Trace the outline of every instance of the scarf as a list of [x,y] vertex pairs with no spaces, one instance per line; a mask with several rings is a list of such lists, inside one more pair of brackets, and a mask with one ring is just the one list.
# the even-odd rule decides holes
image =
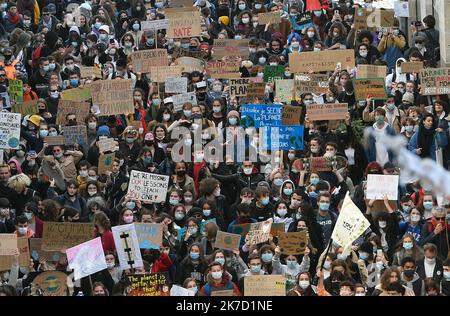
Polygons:
[[9,13],[8,14],[8,19],[12,24],[16,24],[18,23],[20,19],[20,15],[18,14],[17,14],[14,16]]
[[434,140],[434,128],[432,127],[431,129],[427,129],[421,124],[419,128],[418,139],[418,148],[422,148],[422,152],[419,156],[423,158],[427,157],[431,157],[431,153],[430,153]]

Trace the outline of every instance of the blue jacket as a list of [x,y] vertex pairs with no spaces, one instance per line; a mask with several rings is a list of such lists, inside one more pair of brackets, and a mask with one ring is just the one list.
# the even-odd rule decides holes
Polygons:
[[[367,156],[368,162],[376,161],[376,140],[374,136],[370,136],[368,140],[368,144],[365,151]],[[389,126],[386,129],[386,133],[391,136],[396,136],[395,130]],[[393,162],[393,154],[392,152],[388,150],[389,161]]]
[[[438,147],[444,148],[448,145],[448,140],[446,132],[435,132],[434,136],[434,140],[432,144],[431,143],[430,154],[431,158],[436,161],[436,145],[437,143]],[[409,150],[415,153],[415,151],[418,147],[418,138],[419,128],[414,134],[410,140],[408,144],[408,150]]]

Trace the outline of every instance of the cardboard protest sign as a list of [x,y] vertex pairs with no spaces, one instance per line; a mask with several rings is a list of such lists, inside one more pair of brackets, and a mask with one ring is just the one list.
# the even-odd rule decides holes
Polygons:
[[68,277],[66,273],[59,271],[44,271],[46,272],[41,272],[33,279],[32,283],[37,287],[43,290],[43,296],[68,296],[67,281]]
[[320,95],[326,93],[329,88],[329,76],[321,74],[299,74],[295,76],[295,92],[296,96],[300,96],[305,93],[312,93],[316,95]]
[[127,278],[131,286],[131,289],[127,296],[169,296],[169,277],[168,273],[154,273],[150,274],[144,274],[128,275]]
[[258,16],[258,24],[261,25],[265,25],[269,23],[272,25],[281,23],[281,14],[278,12],[269,12],[265,13],[260,13],[256,16]]
[[133,70],[136,72],[146,73],[150,73],[151,67],[160,66],[168,66],[169,62],[167,53],[167,49],[149,49],[147,50],[143,50],[132,52],[130,56],[131,56],[133,66]]
[[17,241],[17,236],[14,234],[0,234],[0,254],[1,256],[6,255],[14,255],[16,252],[18,248]]
[[341,246],[345,249],[351,246],[351,245],[366,229],[370,227],[370,223],[365,217],[361,211],[353,202],[349,196],[348,191],[343,202],[340,212],[333,231],[331,236],[332,240]]
[[358,65],[357,68],[357,77],[355,78],[381,78],[386,76],[387,72],[387,67],[384,65],[379,66],[375,65]]
[[59,135],[55,136],[49,136],[45,137],[44,141],[50,146],[60,145],[64,145],[65,143],[65,139],[63,135]]
[[251,275],[244,277],[244,290],[245,296],[267,296],[269,292],[271,296],[286,296],[286,278],[282,275]]
[[32,115],[38,113],[38,101],[36,98],[35,100],[27,101],[19,103],[13,104],[11,108],[12,112],[15,113],[19,113],[23,115],[21,116]]
[[[183,7],[187,10],[193,9],[192,8],[192,4],[191,0],[170,0],[169,6],[171,7],[169,8],[176,8]],[[166,9],[166,11],[168,10],[170,9]]]
[[383,200],[386,193],[388,200],[398,200],[398,193],[399,175],[383,175],[369,174],[367,178],[367,192],[366,199]]
[[214,247],[217,248],[221,249],[234,251],[239,249],[241,235],[237,234],[229,233],[221,231],[218,231],[216,237]]
[[226,79],[230,78],[230,74],[238,74],[237,77],[240,77],[239,70],[240,64],[239,60],[235,59],[225,59],[227,60],[211,61],[207,62],[205,69],[207,74],[213,78],[218,79]]
[[303,254],[306,248],[308,242],[307,233],[305,232],[287,232],[285,233],[280,233],[278,236],[278,245],[281,249],[282,253],[286,255],[294,255]]
[[171,96],[173,101],[174,111],[178,111],[182,110],[182,106],[186,103],[190,103],[193,105],[197,105],[197,98],[195,92],[187,92],[189,93],[179,94]]
[[24,94],[23,88],[23,84],[22,80],[17,80],[9,79],[8,82],[9,83],[8,90],[10,98],[10,100],[14,101],[16,103],[22,103],[23,101],[23,92]]
[[[68,89],[61,91],[61,99],[75,101],[81,102],[89,99],[92,98],[91,86],[85,85],[86,86],[70,89]],[[96,91],[100,91],[97,89],[93,90]]]
[[169,20],[167,19],[156,19],[158,20],[146,21],[141,21],[141,28],[143,31],[150,30],[156,31],[158,30],[167,29],[169,26]]
[[264,82],[272,82],[275,80],[284,78],[284,75],[285,67],[281,65],[271,66],[273,65],[266,65],[264,68],[264,76],[263,78]]
[[115,80],[95,81],[91,86],[93,90],[92,103],[98,105],[100,110],[100,116],[134,113],[133,94],[132,83],[131,79],[117,79]]
[[347,69],[347,67],[354,68],[355,64],[354,50],[350,49],[344,50],[329,50],[317,52],[313,52],[289,53],[289,68],[292,73],[306,73],[312,70],[313,72],[330,71],[334,71],[339,63],[342,69]]
[[[19,267],[29,267],[30,261],[30,251],[27,237],[17,237],[17,244],[15,245],[15,249],[18,249],[19,253],[19,257],[18,259],[19,263]],[[0,271],[3,271],[11,269],[11,267],[14,261],[14,255],[0,255]]]
[[427,68],[420,71],[421,87],[421,92],[420,90],[421,95],[435,95],[450,94],[450,68]]
[[308,116],[308,120],[312,121],[325,120],[340,120],[345,119],[348,113],[348,103],[328,103],[326,104],[311,104],[306,107],[306,112]]
[[271,230],[271,235],[274,236],[279,236],[279,234],[285,232],[285,224],[282,222],[278,223],[272,223]]
[[60,252],[61,251],[46,251],[42,249],[42,238],[31,238],[29,239],[30,243],[30,253],[34,260],[38,260],[42,257],[46,259],[46,261],[53,262],[57,262],[61,259],[60,258],[65,256],[65,254]]
[[77,121],[83,122],[90,112],[90,106],[88,102],[83,101],[79,102],[80,101],[75,101],[59,99],[58,103],[58,107],[56,120],[56,124],[61,125],[67,125],[66,116],[70,113],[76,114]]
[[42,250],[49,251],[60,251],[63,249],[72,247],[80,244],[93,238],[94,231],[94,227],[92,223],[72,223],[68,222],[64,223],[54,222],[44,222],[43,229]]
[[143,263],[140,250],[136,232],[134,224],[129,224],[125,225],[116,226],[112,227],[112,231],[114,240],[121,269],[128,269],[140,267],[143,267]]
[[264,98],[265,94],[265,83],[260,83],[250,82],[247,89],[247,99],[262,98]]
[[423,62],[403,62],[401,65],[402,74],[403,73],[419,73],[424,69],[424,65]]
[[0,149],[18,149],[19,147],[20,134],[21,124],[21,113],[16,113],[0,112]]
[[250,245],[254,245],[265,242],[269,239],[271,226],[273,222],[273,219],[269,219],[263,222],[253,223],[251,224],[249,232],[248,231],[249,243]]
[[170,12],[165,12],[166,17],[169,21],[169,26],[167,30],[167,36],[170,38],[179,38],[201,36],[201,29],[200,25],[202,20],[199,11],[180,11],[172,12],[168,11]]
[[100,68],[95,66],[90,66],[92,67],[87,66],[83,66],[80,68],[81,74],[81,78],[102,78],[102,72]]
[[294,79],[284,79],[282,80],[275,80],[276,96],[281,102],[291,102],[294,98],[295,100],[294,85]]
[[169,180],[169,176],[155,174],[143,172],[132,170],[130,176],[129,184],[127,193],[131,199],[138,200],[147,203],[157,203],[165,201],[168,187]]
[[248,59],[249,55],[249,51],[248,49],[249,43],[249,39],[214,39],[214,45],[212,51],[212,56],[213,60],[220,60],[226,57],[239,57],[242,59]]
[[95,273],[102,270],[107,269],[106,261],[101,239],[101,236],[73,247],[66,250],[69,268],[74,270],[74,279],[77,280]]
[[151,78],[152,82],[156,82],[160,83],[164,82],[166,78],[173,77],[181,77],[182,70],[182,66],[155,66],[150,68]]
[[232,290],[212,290],[210,296],[214,296],[227,297],[234,296],[234,291]]
[[96,142],[100,153],[103,153],[116,150],[116,146],[115,141],[113,138],[105,138],[107,139],[102,139]]
[[166,78],[164,84],[165,82],[165,93],[173,93],[180,94],[187,93],[187,78],[185,77],[173,77],[169,78]]
[[106,153],[108,154],[103,154],[99,156],[98,165],[98,173],[99,175],[104,174],[106,174],[106,171],[112,171],[112,167],[115,156],[115,153]]
[[206,63],[202,60],[196,58],[188,57],[180,57],[175,60],[175,64],[181,66],[182,68],[182,72],[186,72],[190,73],[194,71],[196,71],[203,72],[205,64]]
[[355,97],[357,101],[361,101],[370,98],[374,100],[385,100],[387,97],[387,92],[385,86],[385,78],[364,78],[362,79],[353,79],[353,81],[355,92]]
[[248,85],[250,84],[250,80],[246,78],[242,78],[238,79],[230,79],[230,96],[233,97],[243,97],[247,95]]
[[364,30],[375,31],[380,28],[387,27],[392,27],[394,24],[394,19],[395,11],[393,10],[378,9],[355,8],[354,23],[356,30]]
[[282,109],[282,125],[288,126],[295,125],[300,125],[300,118],[302,111],[302,107],[300,106],[284,106]]
[[135,226],[140,249],[159,249],[162,244],[163,232],[163,224],[147,223],[134,223]]
[[180,286],[174,284],[170,290],[170,296],[195,296],[195,295],[194,291],[190,290]]
[[299,150],[303,150],[304,144],[303,146],[304,128],[303,124],[296,126],[268,126],[262,127],[260,131],[261,139],[261,145],[262,149],[269,150],[287,150],[292,149]]
[[82,145],[87,143],[87,129],[85,125],[78,125],[76,126],[63,126],[62,128],[65,144],[70,146],[71,145],[78,144]]
[[282,121],[282,110],[283,106],[279,104],[246,104],[241,106],[241,126],[246,127],[244,128],[251,127],[260,128],[266,126],[280,126]]

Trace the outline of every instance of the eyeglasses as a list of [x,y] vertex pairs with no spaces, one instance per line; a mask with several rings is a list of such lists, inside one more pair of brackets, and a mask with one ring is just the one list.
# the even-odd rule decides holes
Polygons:
[[436,217],[434,218],[438,221],[445,221],[445,217]]

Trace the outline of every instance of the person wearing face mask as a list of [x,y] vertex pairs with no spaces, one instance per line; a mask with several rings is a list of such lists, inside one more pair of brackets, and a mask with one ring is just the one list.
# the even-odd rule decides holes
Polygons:
[[342,23],[342,22],[337,21],[332,24],[330,28],[329,33],[325,41],[325,45],[329,48],[328,49],[333,50],[340,49],[342,45],[343,46],[347,46],[346,34],[347,35],[346,29]]
[[270,201],[270,192],[268,188],[264,186],[258,186],[255,191],[255,198],[250,205],[250,211],[251,217],[259,221],[264,221],[270,218],[273,218],[274,214],[274,210],[273,206]]
[[39,153],[37,157],[38,158],[46,160],[56,164],[57,168],[61,169],[65,180],[68,181],[76,179],[77,173],[76,164],[80,161],[83,156],[82,152],[78,150],[66,150],[63,145],[53,146],[51,151],[52,155],[44,155],[44,152],[48,145],[47,143],[44,143],[44,147]]
[[415,296],[424,296],[425,294],[424,281],[420,277],[416,271],[416,264],[415,260],[410,257],[407,257],[402,260],[401,265],[401,269],[402,271],[401,276],[401,280],[405,286],[414,291]]
[[[392,26],[393,31],[391,32],[386,29],[385,28],[381,34],[381,39],[378,45],[378,49],[381,54],[384,54],[384,58],[387,64],[389,73],[396,68],[396,63],[398,63],[398,58],[401,58],[403,55],[403,50],[407,43],[406,39],[404,35],[400,33],[399,28],[399,21],[396,17]],[[404,79],[400,81],[405,81]]]
[[187,277],[192,277],[201,284],[203,284],[205,275],[204,274],[207,267],[206,261],[203,254],[203,250],[201,245],[197,242],[193,242],[187,249],[187,254],[181,256],[180,252],[177,254],[181,261],[177,270],[175,280],[177,281],[174,283],[183,284]]
[[34,237],[34,232],[29,226],[28,220],[26,216],[25,215],[21,215],[16,218],[15,223],[16,231],[13,233],[18,237],[23,237],[30,238]]
[[281,186],[280,189],[280,197],[281,201],[286,202],[284,203],[289,203],[292,196],[296,188],[295,187],[294,183],[290,180],[285,180]]
[[450,251],[448,247],[450,239],[450,235],[448,232],[450,228],[449,222],[446,218],[446,212],[444,208],[440,207],[434,207],[432,212],[433,216],[425,222],[422,228],[422,239],[420,243],[421,245],[425,245],[429,243],[433,244],[437,251],[437,255],[441,260],[445,259]]
[[[275,249],[275,254],[272,261],[273,267],[273,274],[280,274],[286,277],[287,287],[288,288],[294,287],[296,284],[296,278],[298,274],[304,272],[309,271],[310,267],[310,260],[309,256],[310,250],[307,246],[305,249],[301,263],[299,263],[299,256],[289,255],[281,255],[281,249],[278,245]],[[286,264],[280,263],[282,258]]]
[[418,244],[413,236],[413,235],[407,233],[403,237],[396,250],[393,254],[393,258],[392,265],[395,266],[399,266],[404,258],[409,257],[413,258],[417,263],[424,259],[424,253],[422,248],[418,246]]
[[122,138],[123,140],[119,142],[119,150],[126,156],[125,163],[130,164],[136,161],[140,152],[141,152],[142,146],[137,140],[138,138],[138,131],[131,126],[127,126],[122,134]]
[[215,261],[210,263],[207,270],[206,284],[200,289],[199,294],[202,296],[212,296],[212,292],[216,291],[229,290],[233,290],[233,296],[242,296],[237,286],[231,280],[231,276],[223,267],[219,262]]
[[287,296],[316,296],[316,288],[315,286],[311,284],[311,277],[309,273],[310,272],[303,271],[305,272],[300,272],[296,277],[296,281],[295,285],[292,289],[291,288],[287,294]]

